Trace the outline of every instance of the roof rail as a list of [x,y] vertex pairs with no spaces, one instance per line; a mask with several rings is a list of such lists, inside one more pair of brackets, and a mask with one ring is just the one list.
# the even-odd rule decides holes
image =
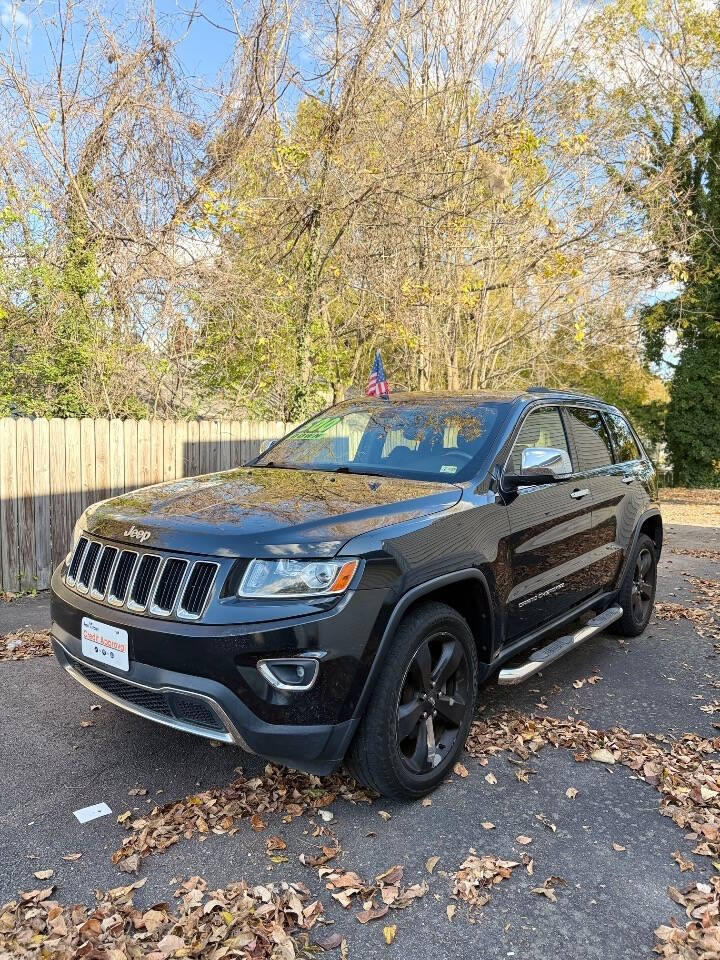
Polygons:
[[573,396],[594,399],[603,402],[601,398],[589,393],[583,391],[566,388],[551,388],[544,386],[531,386],[526,389],[526,392],[532,394],[553,394],[567,396]]

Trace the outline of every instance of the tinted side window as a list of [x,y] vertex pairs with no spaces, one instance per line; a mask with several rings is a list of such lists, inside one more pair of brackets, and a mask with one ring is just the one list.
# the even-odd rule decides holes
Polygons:
[[523,422],[512,450],[510,461],[513,473],[520,473],[522,451],[530,447],[550,447],[559,449],[569,454],[567,441],[561,417],[558,409],[554,407],[544,407],[530,413]]
[[605,416],[606,424],[612,438],[617,462],[626,462],[640,458],[640,452],[628,425],[622,417],[617,414],[607,412]]
[[613,461],[611,442],[599,411],[583,408],[568,408],[573,434],[579,458],[579,469],[588,470],[610,465]]

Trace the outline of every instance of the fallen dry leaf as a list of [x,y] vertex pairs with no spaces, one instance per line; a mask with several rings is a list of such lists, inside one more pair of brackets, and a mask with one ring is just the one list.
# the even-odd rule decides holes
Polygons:
[[615,764],[615,758],[611,751],[605,748],[599,748],[592,751],[590,755],[592,760],[607,764]]
[[488,784],[493,785],[497,784],[497,779],[493,773],[489,772],[484,778]]
[[390,820],[392,815],[388,812],[383,810],[379,810],[381,811],[378,811],[378,815],[386,822]]
[[521,845],[527,845],[532,843],[532,838],[528,836],[524,835],[520,835],[515,838],[517,843]]
[[34,877],[40,880],[46,880],[54,875],[54,870],[50,869],[45,870],[37,871],[33,873]]
[[486,830],[490,830],[495,829],[495,824],[489,821],[485,821],[481,823],[482,828]]
[[622,852],[626,851],[626,847],[618,843],[614,842],[613,842],[612,846],[615,851],[618,852]]
[[389,908],[387,904],[383,904],[381,907],[370,909],[366,909],[361,911],[356,914],[356,920],[362,924],[368,923],[373,920],[380,919],[388,913]]
[[388,925],[383,928],[383,934],[386,944],[388,945],[392,944],[395,938],[397,931],[397,925]]
[[679,867],[681,872],[694,871],[696,865],[691,861],[685,859],[679,851],[675,851],[672,855],[672,857]]
[[454,773],[463,779],[468,777],[469,773],[468,769],[461,763],[457,761],[453,768]]
[[432,874],[435,867],[440,860],[440,856],[433,856],[428,859],[425,864],[426,869],[429,874]]
[[569,799],[575,799],[579,792],[575,787],[569,787],[565,792],[566,797]]

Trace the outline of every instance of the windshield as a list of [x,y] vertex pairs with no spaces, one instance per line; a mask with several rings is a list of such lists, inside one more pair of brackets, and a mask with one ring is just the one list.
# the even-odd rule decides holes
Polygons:
[[256,459],[255,465],[385,475],[420,479],[452,481],[473,476],[473,463],[488,447],[509,410],[509,402],[430,397],[399,401],[367,401],[342,403],[305,423]]

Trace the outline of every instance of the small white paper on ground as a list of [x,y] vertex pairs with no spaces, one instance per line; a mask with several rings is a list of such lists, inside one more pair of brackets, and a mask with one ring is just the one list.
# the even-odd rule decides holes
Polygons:
[[95,819],[112,813],[110,808],[106,803],[102,802],[74,811],[74,815],[81,824],[83,824]]

